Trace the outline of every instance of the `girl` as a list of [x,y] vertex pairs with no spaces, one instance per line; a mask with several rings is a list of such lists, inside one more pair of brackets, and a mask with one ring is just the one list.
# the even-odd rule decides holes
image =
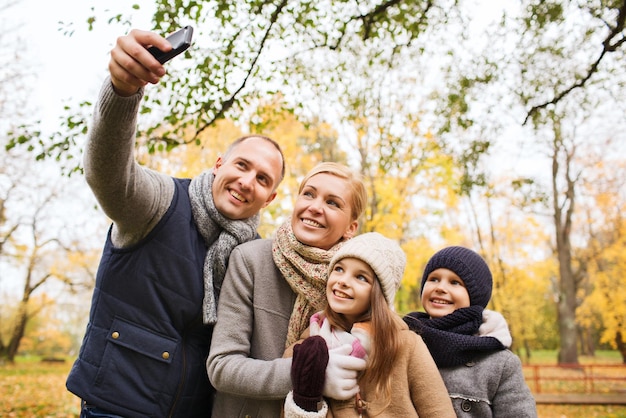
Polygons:
[[479,329],[483,321],[483,311],[491,298],[492,288],[492,275],[485,261],[475,252],[464,247],[452,246],[437,252],[427,263],[421,282],[421,303],[427,313],[414,312],[403,318],[410,328],[422,336],[440,371],[448,390],[458,417],[537,417],[535,401],[524,379],[521,362],[517,356],[505,347],[511,343],[508,333],[501,339],[502,333],[488,333],[499,337],[485,336]]
[[[397,244],[377,233],[366,233],[352,239],[339,249],[330,262],[326,293],[328,304],[325,310],[313,316],[308,330],[303,333],[304,342],[289,348],[284,355],[289,356],[293,350],[292,375],[293,391],[286,397],[285,417],[353,417],[366,416],[389,417],[455,417],[453,408],[435,364],[421,338],[409,330],[392,308],[395,294],[400,285],[406,261],[405,254]],[[356,397],[342,401],[322,398],[326,351],[345,344],[352,345],[352,355],[368,359],[366,369],[358,381],[360,390]]]

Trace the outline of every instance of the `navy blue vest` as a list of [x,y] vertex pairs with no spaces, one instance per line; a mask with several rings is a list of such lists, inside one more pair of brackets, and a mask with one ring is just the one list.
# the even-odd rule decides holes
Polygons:
[[210,344],[212,328],[202,325],[203,265],[207,249],[195,225],[187,190],[190,180],[175,179],[175,191],[170,208],[146,238],[130,248],[119,249],[113,247],[109,231],[97,274],[89,321],[79,355],[66,381],[67,389],[96,407],[127,417],[210,417],[214,391],[207,377],[205,362]]

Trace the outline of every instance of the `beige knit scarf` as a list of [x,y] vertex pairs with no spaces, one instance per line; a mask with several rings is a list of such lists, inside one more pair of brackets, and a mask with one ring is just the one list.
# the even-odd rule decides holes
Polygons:
[[297,296],[295,304],[290,318],[285,346],[287,347],[299,339],[302,332],[308,327],[309,318],[316,312],[324,309],[326,305],[326,284],[330,260],[344,242],[340,242],[328,250],[304,245],[296,239],[291,227],[291,219],[279,226],[274,238],[272,251],[275,264],[285,279]]

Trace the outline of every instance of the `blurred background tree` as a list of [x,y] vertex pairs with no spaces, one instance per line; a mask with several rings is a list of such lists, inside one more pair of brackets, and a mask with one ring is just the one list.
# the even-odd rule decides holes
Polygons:
[[[624,182],[605,182],[605,173],[623,172],[626,120],[624,49],[626,1],[581,2],[525,0],[517,3],[481,0],[300,1],[154,1],[153,30],[166,34],[187,23],[196,27],[193,47],[167,65],[169,74],[160,85],[147,87],[137,134],[137,151],[142,163],[179,175],[192,176],[214,163],[218,146],[242,133],[261,132],[277,138],[286,150],[289,172],[276,201],[263,214],[262,235],[270,236],[277,225],[288,217],[300,177],[319,160],[334,160],[347,163],[362,173],[368,185],[369,203],[361,231],[375,230],[400,240],[409,258],[406,273],[396,303],[400,313],[419,308],[419,286],[422,268],[431,254],[444,245],[467,245],[485,256],[495,275],[492,308],[502,311],[509,321],[516,348],[558,348],[560,363],[577,363],[579,350],[588,353],[591,343],[624,348],[625,326],[622,313],[601,314],[596,304],[600,301],[620,302],[605,280],[619,263],[621,222],[615,208],[624,206]],[[40,160],[53,159],[65,173],[79,173],[81,150],[94,97],[70,107],[56,133],[43,133],[36,123],[13,126],[5,138],[9,153],[25,146]],[[91,29],[114,24],[126,29],[132,26],[132,14],[96,11],[86,19]]]

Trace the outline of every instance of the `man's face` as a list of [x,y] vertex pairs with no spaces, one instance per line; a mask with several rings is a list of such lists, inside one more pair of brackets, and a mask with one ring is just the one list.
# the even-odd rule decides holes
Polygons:
[[225,159],[219,157],[213,170],[214,180],[212,189],[213,199],[217,210],[226,217],[233,220],[246,219],[256,214],[265,207],[275,198],[276,194],[274,190],[280,180],[282,168],[282,160],[280,152],[271,142],[259,137],[251,137],[246,139],[231,150]]

